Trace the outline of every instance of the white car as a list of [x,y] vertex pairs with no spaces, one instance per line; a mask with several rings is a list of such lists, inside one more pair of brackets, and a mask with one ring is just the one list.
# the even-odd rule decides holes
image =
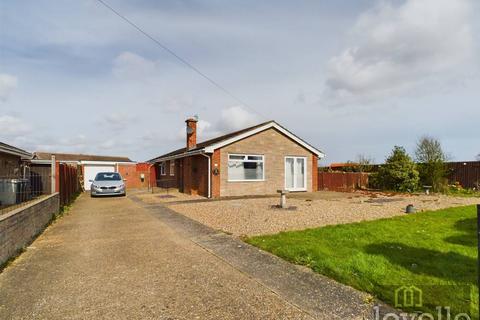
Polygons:
[[99,172],[96,176],[94,180],[89,180],[91,183],[91,197],[100,196],[115,195],[126,196],[126,189],[124,181],[119,173],[113,172]]

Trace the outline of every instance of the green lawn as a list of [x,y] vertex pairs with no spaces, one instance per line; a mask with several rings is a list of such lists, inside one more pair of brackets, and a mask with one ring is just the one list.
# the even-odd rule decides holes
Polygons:
[[387,219],[291,232],[284,232],[274,235],[253,237],[245,240],[250,243],[294,263],[308,266],[317,272],[369,293],[394,306],[394,290],[401,285],[414,285],[423,290],[423,307],[414,309],[433,313],[436,305],[451,306],[453,312],[472,312],[478,315],[477,258],[476,212],[475,205],[414,214]]

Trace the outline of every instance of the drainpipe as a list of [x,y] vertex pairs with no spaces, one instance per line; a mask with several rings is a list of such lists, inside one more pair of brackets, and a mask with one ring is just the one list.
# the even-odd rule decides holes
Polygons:
[[200,154],[204,156],[208,159],[208,198],[211,198],[211,158],[210,156],[203,153]]

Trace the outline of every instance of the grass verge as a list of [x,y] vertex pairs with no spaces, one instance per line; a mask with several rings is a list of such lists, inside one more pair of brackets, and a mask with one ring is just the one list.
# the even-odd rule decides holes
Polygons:
[[478,318],[477,253],[476,210],[475,206],[467,206],[427,212],[393,218],[290,232],[284,232],[274,235],[251,237],[245,241],[294,263],[307,266],[317,272],[360,290],[368,292],[385,302],[395,306],[395,289],[403,285],[416,286],[423,291],[422,307],[402,308],[406,311],[420,311],[437,313],[436,306],[451,306],[452,313],[469,312],[474,320]]

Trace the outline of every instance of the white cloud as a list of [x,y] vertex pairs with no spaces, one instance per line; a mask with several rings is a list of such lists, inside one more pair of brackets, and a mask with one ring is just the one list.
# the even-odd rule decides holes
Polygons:
[[[219,119],[213,123],[207,120],[199,119],[197,125],[197,141],[199,142],[207,140],[223,134],[238,130],[257,124],[259,121],[257,117],[240,106],[234,106],[221,110]],[[186,135],[185,127],[181,127],[177,132],[176,139],[178,141],[185,141]]]
[[216,136],[220,135],[222,133],[216,127],[209,122],[205,120],[200,119],[197,124],[197,137],[198,141],[202,141],[207,140]]
[[326,81],[327,95],[343,103],[355,102],[374,99],[401,92],[439,76],[446,76],[449,71],[453,71],[469,60],[473,52],[473,39],[471,30],[469,13],[471,5],[470,0],[426,0],[420,1],[408,0],[396,7],[389,1],[382,1],[373,9],[361,15],[352,31],[353,44],[328,62],[328,77]]
[[[218,130],[216,126],[212,125],[209,121],[201,119],[197,121],[197,142],[199,142],[207,140],[221,134],[222,133]],[[186,128],[185,126],[178,130],[177,136],[177,140],[180,141],[186,141]]]
[[0,116],[0,137],[5,139],[6,138],[14,138],[17,136],[23,135],[28,133],[31,131],[31,127],[25,122],[21,119],[13,116],[6,115],[4,116]]
[[239,130],[256,124],[260,121],[257,116],[240,106],[232,106],[221,111],[221,116],[219,122],[217,126],[220,131],[226,132],[230,131]]
[[110,128],[116,130],[124,130],[128,127],[131,122],[136,120],[137,118],[134,114],[127,112],[120,112],[114,111],[110,113],[103,116],[98,122],[100,126],[106,125]]
[[173,113],[186,110],[191,108],[193,104],[193,100],[192,97],[186,96],[182,96],[178,95],[176,96],[165,98],[161,103],[155,104],[158,105],[164,111]]
[[86,136],[82,134],[78,134],[70,137],[52,138],[43,137],[39,139],[35,145],[35,151],[59,152],[76,153],[87,153],[92,147],[92,143]]
[[0,73],[0,102],[3,101],[7,100],[7,99],[15,88],[16,88],[18,84],[18,80],[17,77],[8,74],[2,73]]
[[140,79],[149,76],[154,75],[158,70],[158,62],[149,60],[137,54],[126,51],[128,52],[123,52],[114,59],[112,72],[116,77],[124,79]]

